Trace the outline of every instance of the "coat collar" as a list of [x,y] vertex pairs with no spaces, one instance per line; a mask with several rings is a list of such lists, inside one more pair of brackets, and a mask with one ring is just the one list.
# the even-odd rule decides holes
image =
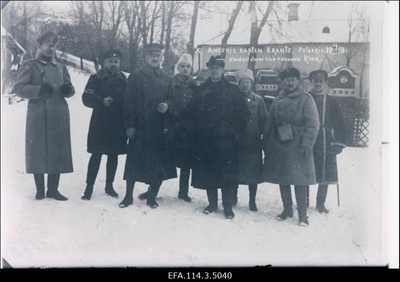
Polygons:
[[306,92],[301,88],[298,86],[293,92],[289,93],[289,94],[284,91],[286,90],[282,90],[279,95],[279,99],[282,99],[287,97],[291,98],[295,98],[299,97]]
[[217,82],[213,82],[211,78],[210,77],[203,83],[204,87],[207,87],[215,85],[216,86],[223,86],[227,84],[229,85],[231,83],[224,77],[226,76],[222,76],[220,80]]
[[153,76],[155,75],[156,76],[159,78],[161,78],[162,74],[162,69],[161,71],[160,67],[155,68],[151,68],[150,66],[146,64],[142,69],[142,72],[148,76],[152,77]]
[[57,65],[57,61],[53,58],[55,57],[51,57],[50,61],[46,60],[41,54],[37,53],[35,57],[35,60],[45,65],[49,62],[54,65],[56,66]]
[[[109,77],[112,75],[105,69],[100,69],[96,74],[95,76],[99,78],[104,78]],[[117,79],[125,80],[126,77],[125,76],[122,72],[118,72],[118,74],[116,76]]]
[[250,99],[255,100],[256,98],[256,94],[254,92],[250,91],[250,92],[246,94],[242,93],[243,97],[246,99]]
[[310,94],[318,96],[326,95],[329,93],[327,92],[329,91],[325,90],[322,92],[318,92],[320,93],[315,92],[311,89],[309,92]]
[[179,74],[175,74],[177,75],[174,75],[174,80],[183,84],[183,85],[192,86],[197,86],[197,84],[195,80],[190,76],[184,78],[184,77]]

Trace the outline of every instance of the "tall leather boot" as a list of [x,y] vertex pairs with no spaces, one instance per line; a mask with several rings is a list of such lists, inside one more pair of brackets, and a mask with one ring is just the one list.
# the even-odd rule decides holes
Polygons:
[[90,200],[93,192],[94,184],[96,180],[98,173],[101,161],[102,154],[92,154],[89,161],[88,165],[88,169],[86,179],[86,184],[87,184],[84,192],[82,195],[81,199],[86,200]]
[[306,186],[307,200],[307,208],[309,208],[309,201],[310,189],[309,185]]
[[254,212],[258,211],[256,203],[257,185],[257,184],[253,185],[249,185],[249,210]]
[[189,186],[190,168],[181,168],[180,171],[179,185],[179,189],[178,198],[183,200],[187,202],[191,202],[192,200],[188,195]]
[[213,187],[206,188],[208,200],[209,201],[209,205],[205,208],[203,213],[205,214],[209,214],[217,211],[218,205],[218,189]]
[[328,189],[328,185],[319,185],[318,188],[317,196],[317,200],[316,207],[320,214],[321,213],[329,213],[329,209],[328,211],[325,207],[325,203],[327,195]]
[[124,198],[122,201],[119,205],[120,208],[124,208],[128,207],[128,206],[133,204],[133,193],[135,182],[133,181],[127,180],[126,183],[126,193]]
[[60,175],[61,174],[48,174],[48,190],[46,195],[48,198],[52,198],[59,201],[65,201],[69,199],[67,198],[61,194],[58,190]]
[[298,208],[299,224],[300,225],[305,225],[305,226],[309,225],[307,214],[307,192],[306,190],[307,186],[305,185],[295,185],[295,192],[296,200]]
[[232,190],[235,190],[236,187],[232,188],[233,187],[224,187],[220,190],[222,190],[222,200],[224,211],[225,217],[228,219],[233,219],[235,215],[232,209],[232,199],[233,195]]
[[151,185],[149,185],[148,190],[145,192],[140,194],[138,197],[140,200],[147,200],[149,191],[150,191],[151,187]]
[[281,197],[283,204],[284,209],[282,213],[276,217],[280,221],[286,220],[288,217],[292,218],[293,216],[293,205],[291,193],[291,189],[290,185],[279,185],[280,187],[280,191]]
[[236,187],[232,189],[232,206],[235,207],[236,207],[238,200],[238,190],[239,186],[236,186]]
[[147,205],[152,208],[154,209],[158,207],[159,205],[155,200],[158,194],[162,182],[160,181],[161,182],[156,182],[151,184],[148,192],[147,201]]
[[114,189],[113,184],[115,177],[116,172],[118,163],[118,155],[108,155],[107,163],[106,168],[107,168],[106,175],[106,183],[105,192],[112,197],[118,198],[118,194]]
[[44,174],[34,174],[34,178],[36,189],[37,193],[36,191],[35,199],[37,200],[41,200],[45,198],[45,189],[44,178]]

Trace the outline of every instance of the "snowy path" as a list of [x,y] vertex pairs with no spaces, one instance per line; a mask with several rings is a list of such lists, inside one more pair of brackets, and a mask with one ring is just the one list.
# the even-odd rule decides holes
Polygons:
[[2,204],[2,256],[14,267],[141,266],[226,266],[285,265],[308,266],[337,265],[385,265],[385,258],[381,257],[381,198],[380,181],[373,172],[375,160],[379,157],[373,149],[347,148],[339,157],[339,172],[341,180],[340,207],[337,206],[336,187],[331,185],[326,205],[331,212],[327,215],[320,215],[315,208],[316,188],[311,188],[309,215],[310,226],[305,228],[297,226],[297,216],[284,222],[275,221],[275,216],[281,212],[282,207],[278,186],[264,183],[260,185],[257,200],[259,210],[256,214],[248,210],[248,189],[243,186],[239,191],[239,201],[235,211],[235,220],[226,220],[223,215],[221,201],[219,213],[206,216],[201,213],[207,202],[205,191],[191,188],[189,192],[194,202],[187,203],[177,199],[178,183],[177,179],[166,181],[161,188],[158,200],[160,207],[154,211],[136,197],[147,188],[144,184],[137,184],[134,194],[135,200],[133,205],[121,210],[118,205],[124,192],[124,182],[122,178],[125,156],[120,156],[115,185],[116,190],[120,195],[119,199],[110,198],[104,193],[105,177],[105,161],[103,160],[93,196],[90,202],[79,199],[84,189],[87,164],[90,155],[86,151],[86,138],[91,111],[82,105],[81,96],[88,77],[71,70],[72,81],[78,93],[68,100],[70,110],[74,173],[61,175],[60,191],[70,199],[66,203],[47,199],[40,201],[34,199],[35,189],[32,175],[25,174],[24,150],[24,137],[26,113],[26,102],[10,105],[2,102]]

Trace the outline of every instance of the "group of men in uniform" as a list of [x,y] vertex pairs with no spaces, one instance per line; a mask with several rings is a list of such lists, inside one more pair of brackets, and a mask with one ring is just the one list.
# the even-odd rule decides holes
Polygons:
[[[344,123],[338,104],[326,92],[327,72],[319,70],[310,73],[312,88],[309,94],[299,87],[300,73],[295,67],[284,70],[280,75],[284,87],[268,112],[262,98],[251,91],[254,81],[252,70],[245,69],[236,72],[238,85],[231,84],[224,76],[225,63],[222,56],[212,56],[207,64],[211,76],[200,86],[191,76],[192,60],[191,55],[183,54],[177,64],[178,74],[172,77],[161,69],[163,45],[151,43],[145,47],[145,66],[130,74],[128,80],[120,69],[122,53],[117,50],[105,52],[102,64],[103,68],[89,78],[82,97],[84,105],[93,109],[91,118],[87,143],[87,150],[91,155],[88,166],[83,201],[91,199],[102,156],[107,155],[107,166],[105,192],[112,197],[119,197],[113,186],[119,155],[127,154],[124,175],[126,182],[126,193],[119,205],[122,209],[133,204],[133,193],[135,182],[148,183],[148,191],[139,195],[139,199],[146,200],[149,207],[155,208],[159,206],[156,199],[163,181],[177,177],[177,166],[180,170],[178,198],[191,203],[188,192],[190,171],[192,175],[191,186],[206,190],[209,204],[204,210],[205,215],[218,211],[218,189],[222,190],[222,201],[225,217],[231,220],[235,216],[233,209],[237,202],[237,190],[240,185],[249,185],[249,210],[257,211],[256,199],[257,185],[264,181],[279,184],[284,210],[277,218],[281,221],[293,216],[290,185],[295,185],[300,225],[308,225],[307,212],[309,185],[320,184],[317,196],[317,208],[319,212],[328,212],[324,205],[328,184],[337,182],[336,156],[344,147]],[[29,99],[26,136],[26,161],[27,173],[33,173],[37,190],[36,199],[44,199],[44,174],[49,174],[47,197],[59,200],[67,200],[58,190],[59,174],[73,172],[71,152],[68,105],[65,99],[72,96],[75,92],[66,67],[56,61],[52,55],[58,37],[49,31],[38,39],[39,49],[36,58],[25,62],[19,72],[15,87],[18,96]]]

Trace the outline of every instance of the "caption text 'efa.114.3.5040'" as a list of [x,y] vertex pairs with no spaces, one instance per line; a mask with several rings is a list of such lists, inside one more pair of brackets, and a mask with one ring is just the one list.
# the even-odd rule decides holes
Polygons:
[[232,279],[232,272],[168,272],[168,279],[198,280],[215,279]]

